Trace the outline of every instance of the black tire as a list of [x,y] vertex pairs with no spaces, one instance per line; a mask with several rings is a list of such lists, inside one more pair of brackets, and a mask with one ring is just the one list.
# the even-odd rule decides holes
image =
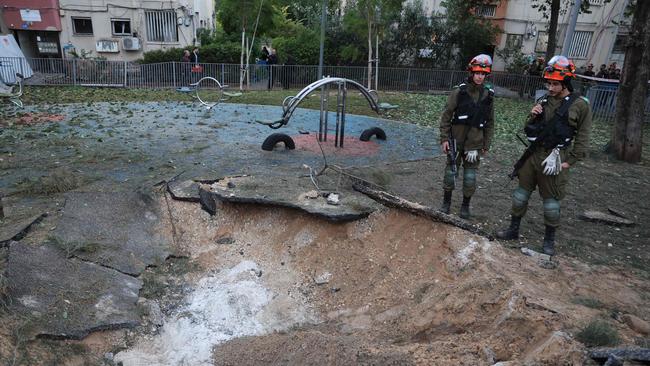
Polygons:
[[381,128],[377,127],[372,127],[374,128],[370,128],[363,131],[360,137],[361,142],[362,141],[369,141],[372,136],[376,136],[376,138],[382,140],[386,140],[386,135],[384,131]]
[[272,151],[278,143],[283,142],[285,146],[285,148],[291,150],[295,149],[295,144],[292,138],[286,134],[280,133],[275,133],[268,136],[264,141],[262,145],[262,149],[266,151]]

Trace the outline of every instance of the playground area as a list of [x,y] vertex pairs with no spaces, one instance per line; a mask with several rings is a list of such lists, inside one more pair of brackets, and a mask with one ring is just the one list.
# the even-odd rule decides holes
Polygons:
[[[284,126],[274,130],[258,122],[280,120],[286,111],[282,106],[284,97],[300,94],[293,89],[263,106],[250,101],[248,94],[207,109],[196,101],[96,101],[85,88],[86,103],[34,103],[27,88],[24,109],[3,104],[0,132],[0,189],[4,211],[0,268],[4,303],[1,310],[0,359],[10,364],[121,365],[434,365],[603,364],[594,347],[609,346],[628,352],[649,347],[648,311],[650,307],[649,207],[643,201],[650,179],[646,162],[636,165],[613,162],[594,144],[591,157],[574,168],[562,212],[564,224],[558,234],[558,256],[550,262],[522,254],[520,247],[539,249],[543,232],[541,200],[534,198],[522,226],[522,238],[513,246],[402,210],[388,207],[353,189],[358,180],[424,207],[439,207],[445,158],[439,151],[437,128],[395,118],[433,119],[445,96],[426,96],[408,105],[409,98],[382,93],[378,99],[407,110],[374,113],[363,96],[350,92],[343,137],[336,130],[336,94],[330,100],[329,125],[323,130],[319,109],[321,95],[310,93]],[[498,131],[495,149],[482,162],[471,225],[488,234],[507,222],[513,183],[506,178],[517,150]],[[613,226],[580,219],[585,210],[617,210],[634,222],[634,226]],[[266,138],[275,132],[290,136],[296,148],[287,150],[282,142],[269,151],[261,149]],[[380,127],[387,139],[359,140],[364,131]],[[513,107],[507,99],[497,98],[497,111]],[[451,214],[458,214],[460,199],[455,196]],[[517,115],[497,115],[504,125]],[[528,101],[514,106],[526,112]]]

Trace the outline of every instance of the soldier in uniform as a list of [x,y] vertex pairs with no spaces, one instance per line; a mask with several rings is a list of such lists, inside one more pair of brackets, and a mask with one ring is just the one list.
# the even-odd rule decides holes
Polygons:
[[[444,197],[440,211],[448,214],[450,210],[452,192],[455,188],[456,173],[462,164],[463,168],[463,199],[460,212],[460,218],[470,219],[470,200],[476,189],[476,180],[477,172],[480,162],[480,155],[485,155],[489,149],[494,132],[493,89],[485,83],[485,79],[491,72],[492,60],[490,56],[481,54],[472,59],[468,66],[469,75],[467,80],[454,89],[448,97],[445,109],[440,120],[440,137],[441,149],[448,157],[443,180]],[[456,155],[451,156],[455,145]]]
[[496,232],[497,239],[510,240],[518,238],[521,218],[525,215],[531,194],[537,187],[543,200],[545,231],[543,243],[543,252],[549,255],[555,255],[555,237],[556,229],[560,224],[560,201],[564,198],[570,167],[588,155],[589,135],[592,119],[592,114],[588,99],[573,92],[571,80],[575,75],[575,65],[564,56],[554,56],[548,63],[543,76],[546,81],[548,93],[537,101],[531,112],[524,129],[530,145],[516,165],[511,177],[518,176],[518,186],[512,194],[511,226]]

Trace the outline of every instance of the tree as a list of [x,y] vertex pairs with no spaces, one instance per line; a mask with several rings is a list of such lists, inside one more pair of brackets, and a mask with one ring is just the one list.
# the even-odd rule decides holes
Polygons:
[[[494,25],[490,22],[476,15],[476,8],[482,5],[491,3],[489,0],[446,0],[441,3],[446,9],[446,19],[442,33],[439,38],[442,45],[447,54],[447,60],[452,64],[447,66],[464,67],[469,61],[474,56],[481,53],[490,53],[489,46],[494,45],[496,37],[501,31],[498,27]],[[451,50],[455,50],[454,54]]]
[[[550,19],[547,31],[548,38],[547,43],[547,47],[545,55],[545,59],[548,60],[555,55],[557,43],[557,33],[558,21],[560,13],[565,13],[573,3],[573,0],[547,0],[533,0],[532,8],[536,8],[543,14],[544,18]],[[590,13],[590,0],[582,0],[580,7],[580,13]],[[612,0],[604,0],[604,3],[608,3]]]
[[629,162],[637,162],[641,161],[642,145],[642,127],[644,120],[645,99],[648,91],[648,81],[650,77],[650,51],[646,48],[650,43],[650,1],[637,0],[635,6],[633,19],[626,49],[624,64],[616,102],[616,117],[612,135],[612,149],[616,158]]
[[[402,0],[356,0],[349,3],[348,10],[357,10],[351,13],[349,18],[346,11],[346,18],[359,30],[361,25],[367,30],[368,58],[368,87],[370,90],[373,76],[372,69],[375,58],[373,58],[373,40],[378,39],[382,37],[384,28],[398,18],[402,8]],[[351,17],[357,15],[356,19]]]
[[421,50],[428,49],[432,46],[433,27],[426,15],[422,6],[422,0],[416,0],[411,3],[407,3],[402,12],[401,19],[393,26],[389,28],[386,38],[382,48],[381,54],[384,65],[399,66],[405,66],[412,65],[419,59]]
[[271,0],[220,0],[217,17],[222,26],[226,34],[240,33],[243,30],[253,32],[257,22],[258,14],[260,14],[259,21],[257,25],[257,34],[262,34],[272,28],[273,23],[271,15],[275,1]]

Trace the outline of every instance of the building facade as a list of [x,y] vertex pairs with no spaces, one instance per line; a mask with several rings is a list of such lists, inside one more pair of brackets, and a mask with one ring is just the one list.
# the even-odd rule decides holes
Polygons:
[[[579,15],[568,55],[580,69],[590,63],[597,65],[615,62],[621,67],[624,59],[624,45],[628,32],[628,28],[619,24],[625,24],[624,13],[628,0],[614,0],[607,2],[603,0],[590,0],[590,13],[583,13]],[[503,49],[510,46],[519,47],[524,54],[533,58],[545,55],[548,37],[547,30],[549,20],[544,18],[542,13],[532,7],[533,2],[529,0],[498,0],[489,5],[483,5],[476,11],[482,16],[490,20],[504,32],[497,38],[494,49]],[[562,9],[558,23],[556,55],[562,51],[562,47],[569,22],[571,1],[561,0]],[[422,0],[423,8],[430,16],[435,13],[444,14],[444,8],[441,4],[443,0]],[[506,65],[504,60],[500,58],[494,53],[494,70],[504,70]]]
[[114,0],[110,2],[103,0],[33,0],[29,1],[11,0],[0,0],[1,17],[9,32],[13,33],[26,57],[66,58],[71,57],[97,57],[109,60],[118,60],[129,61],[142,58],[143,52],[178,47],[190,47],[198,44],[198,34],[201,29],[214,29],[215,19],[214,0],[179,0],[173,1],[139,0]]

